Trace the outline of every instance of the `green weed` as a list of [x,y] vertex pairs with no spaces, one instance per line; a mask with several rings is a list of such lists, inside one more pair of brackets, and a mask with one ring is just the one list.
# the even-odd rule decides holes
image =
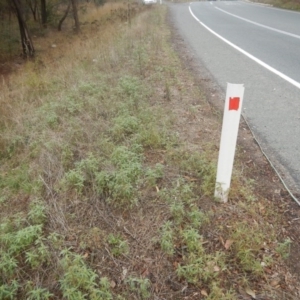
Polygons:
[[20,287],[19,283],[15,280],[12,280],[10,284],[4,284],[0,285],[0,299],[7,300],[15,300],[18,290]]
[[33,288],[31,284],[26,288],[30,289],[27,293],[26,295],[28,300],[47,300],[51,299],[54,295],[50,293],[47,289],[39,287]]
[[79,171],[75,169],[71,170],[66,173],[62,182],[63,185],[66,185],[66,187],[74,188],[80,195],[83,191],[85,179],[83,174],[80,169]]
[[[5,196],[0,196],[0,205],[4,204],[7,200],[7,197]],[[0,179],[1,181],[1,176]]]
[[176,224],[180,224],[183,220],[185,213],[184,204],[180,201],[176,201],[176,198],[173,203],[171,203],[170,207],[170,211],[173,218]]
[[281,243],[279,243],[275,250],[277,253],[281,255],[283,259],[287,259],[288,258],[290,253],[290,249],[292,241],[289,238],[287,239]]
[[251,272],[255,275],[259,276],[263,274],[264,270],[262,262],[266,263],[270,261],[267,257],[260,258],[261,254],[261,250],[266,239],[265,234],[261,231],[259,231],[254,228],[243,222],[235,224],[235,228],[230,237],[234,242],[233,247],[236,253],[236,256],[242,268],[245,272]]
[[164,131],[160,129],[159,129],[157,125],[155,125],[152,127],[148,126],[140,128],[137,138],[138,142],[140,143],[146,148],[154,149],[165,148],[167,141],[166,137],[164,135]]
[[210,293],[206,299],[207,300],[216,300],[220,299],[225,300],[235,300],[237,299],[233,291],[229,290],[229,291],[224,292],[222,288],[220,287],[219,286],[217,282],[212,282],[212,284],[210,286]]
[[225,263],[225,258],[223,254],[219,252],[212,254],[206,254],[203,248],[201,249],[197,247],[196,251],[188,254],[182,265],[179,265],[176,271],[178,277],[186,279],[190,283],[196,284],[200,282],[209,283],[213,282],[218,277],[221,272],[225,271],[226,268]]
[[69,250],[65,250],[61,253],[63,257],[60,262],[61,266],[63,270],[63,275],[60,281],[61,290],[64,297],[69,300],[85,299],[87,295],[92,300],[102,299],[105,300],[111,300],[112,296],[109,290],[109,281],[105,278],[101,278],[98,284],[98,275],[93,271],[87,267],[83,259],[80,255],[71,253]]
[[37,240],[36,240],[33,247],[30,250],[25,253],[25,258],[26,256],[25,262],[31,266],[31,268],[36,268],[49,261],[50,257],[50,253],[48,248],[44,243],[42,239],[41,238]]
[[7,188],[14,192],[18,191],[22,191],[29,194],[37,193],[41,188],[41,184],[40,184],[39,180],[31,180],[30,175],[29,166],[28,166],[24,164],[11,170],[4,178],[0,178],[0,188]]
[[100,160],[96,158],[92,153],[89,153],[87,158],[83,159],[80,161],[75,163],[75,168],[70,170],[66,172],[64,177],[61,182],[61,185],[66,189],[71,188],[76,190],[78,194],[82,194],[85,186],[89,185],[93,186],[97,173],[100,168]]
[[191,206],[191,210],[187,213],[188,220],[192,227],[196,228],[200,228],[201,226],[209,221],[209,219],[208,215],[201,211],[196,207],[195,206]]
[[0,255],[0,259],[1,257],[0,264],[0,271],[2,275],[3,280],[5,279],[3,278],[9,279],[13,276],[18,266],[18,261],[10,254],[6,252],[2,252],[1,250]]
[[173,226],[172,222],[168,221],[162,226],[161,231],[160,245],[162,249],[165,253],[169,255],[173,255],[174,253],[174,233]]
[[46,209],[43,203],[39,200],[35,200],[30,203],[30,209],[28,213],[28,219],[31,223],[32,225],[43,224],[46,220],[46,216],[45,209]]
[[95,96],[101,96],[104,92],[102,85],[97,82],[98,83],[84,81],[79,84],[78,89],[79,93],[83,96],[90,96],[88,97]]
[[182,233],[183,240],[185,243],[190,253],[198,253],[199,255],[203,254],[204,250],[202,245],[203,241],[203,240],[202,236],[200,236],[197,230],[193,228],[187,228],[189,229],[185,229]]
[[120,235],[117,235],[109,234],[107,239],[109,246],[110,244],[112,254],[115,256],[119,256],[123,254],[128,254],[129,252],[129,247],[127,241],[124,241]]
[[113,120],[114,124],[113,128],[112,129],[112,135],[118,140],[120,140],[132,134],[137,132],[139,128],[139,121],[136,117],[128,115],[121,115]]
[[148,184],[152,187],[156,185],[159,180],[163,178],[164,172],[164,166],[161,164],[159,163],[155,165],[154,168],[148,168],[145,173],[146,180]]
[[127,106],[127,109],[134,110],[138,109],[141,101],[143,97],[142,89],[140,80],[136,77],[130,76],[125,76],[120,79],[118,87],[119,91],[119,94],[121,97],[126,99],[126,103],[122,105],[124,110],[124,105]]
[[216,164],[214,160],[209,157],[206,153],[189,153],[180,151],[173,151],[169,153],[169,158],[171,162],[175,164],[179,164],[179,165],[183,171],[187,171],[192,174],[200,180],[201,184],[201,192],[205,195],[212,196],[214,192],[215,187],[216,169]]
[[150,279],[145,278],[129,277],[126,281],[129,286],[130,290],[137,293],[140,298],[141,296],[141,299],[149,299],[151,295],[150,291],[149,291],[151,284],[149,280]]
[[31,225],[22,229],[21,229],[14,233],[13,232],[7,233],[0,238],[0,240],[3,244],[5,250],[12,255],[17,254],[24,250],[28,247],[40,237],[42,233],[42,225]]
[[103,171],[96,174],[96,181],[98,193],[102,194],[107,196],[109,201],[110,201],[116,205],[127,205],[131,206],[137,203],[137,190],[140,179],[143,174],[142,161],[142,157],[140,154],[141,149],[139,145],[135,144],[130,149],[124,146],[116,147],[111,156],[111,160],[114,166],[115,170],[111,172]]

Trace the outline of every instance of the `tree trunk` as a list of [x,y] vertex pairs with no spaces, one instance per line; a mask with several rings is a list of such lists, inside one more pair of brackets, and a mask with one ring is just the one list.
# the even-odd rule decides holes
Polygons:
[[46,28],[47,26],[47,15],[46,4],[46,0],[41,0],[41,19],[43,27]]
[[35,21],[37,21],[37,0],[27,0],[26,2],[28,5],[32,13],[34,20]]
[[31,37],[24,19],[22,7],[20,1],[21,0],[12,0],[12,3],[15,9],[16,15],[18,20],[20,33],[22,46],[23,51],[23,55],[26,59],[27,58],[33,57],[35,52]]
[[58,31],[62,31],[61,30],[62,25],[68,14],[70,9],[71,3],[72,2],[69,2],[66,10],[64,14],[60,20],[58,26]]
[[78,33],[80,32],[80,25],[78,16],[77,5],[77,0],[70,0],[72,5],[73,13],[75,24],[75,32]]

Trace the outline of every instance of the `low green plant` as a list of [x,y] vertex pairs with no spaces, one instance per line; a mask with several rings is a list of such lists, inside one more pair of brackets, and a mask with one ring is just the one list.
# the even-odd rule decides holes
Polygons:
[[127,115],[121,115],[119,116],[113,120],[114,125],[112,129],[112,134],[116,139],[120,140],[124,138],[137,132],[140,126],[139,121],[135,116]]
[[165,142],[161,133],[159,129],[154,127],[150,128],[142,128],[139,130],[138,137],[139,142],[146,148],[155,149],[164,147]]
[[136,292],[141,299],[149,299],[151,295],[150,291],[149,290],[151,286],[150,280],[146,278],[129,277],[126,281],[131,291]]
[[179,264],[176,270],[176,273],[179,278],[183,278],[188,281],[187,282],[195,284],[196,283],[201,279],[201,276],[205,267],[205,260],[203,256],[195,257],[193,255],[193,258],[191,262],[187,262],[183,265]]
[[113,171],[101,171],[95,174],[95,181],[98,193],[106,197],[108,201],[118,206],[125,205],[131,206],[137,204],[137,192],[140,181],[144,172],[142,166],[142,156],[140,153],[140,146],[134,143],[130,149],[124,146],[116,147],[111,156]]
[[28,300],[46,300],[51,299],[54,295],[47,290],[47,289],[39,287],[35,288],[30,287],[30,289],[27,293],[26,295]]
[[47,241],[50,243],[52,248],[56,250],[58,250],[62,248],[64,240],[64,237],[61,235],[55,232],[51,232],[47,237]]
[[103,277],[100,278],[99,286],[97,289],[93,289],[91,293],[91,299],[94,300],[100,299],[107,300],[112,300],[113,298],[113,297],[110,291],[110,283],[108,279],[109,278]]
[[291,244],[292,243],[291,239],[287,238],[287,239],[282,242],[283,243],[278,243],[278,244],[275,250],[278,254],[280,254],[283,259],[287,259],[289,257]]
[[[25,258],[26,256],[26,262],[32,267],[37,267],[39,264],[44,262],[48,257],[48,253],[47,249],[44,244],[40,240],[42,236],[42,225],[32,225],[13,231],[16,228],[6,225],[1,228],[2,233],[0,236],[1,249],[0,252],[0,274],[2,274],[2,282],[0,279],[0,283],[9,283],[11,279],[15,277],[19,266],[22,253],[26,251]],[[33,250],[31,252],[31,246]]]
[[148,168],[145,173],[146,180],[148,184],[152,187],[156,185],[159,179],[162,179],[164,174],[164,166],[161,164],[159,163],[155,165],[154,168]]
[[8,253],[12,255],[16,255],[27,248],[35,242],[42,234],[42,225],[31,225],[19,230],[16,232],[11,232],[7,233],[1,237],[1,240],[3,247],[7,252]]
[[192,206],[190,211],[186,213],[191,226],[195,228],[200,228],[201,226],[209,221],[209,216],[197,208],[196,206]]
[[30,209],[28,213],[28,219],[31,223],[33,225],[42,224],[45,222],[46,218],[45,207],[41,200],[35,200],[31,202],[29,207]]
[[36,268],[49,261],[50,255],[49,249],[48,248],[44,243],[42,239],[43,238],[40,238],[36,240],[34,244],[34,247],[25,253],[26,260],[24,261],[27,263],[33,268]]
[[[179,278],[183,278],[188,281],[187,282],[196,284],[200,280],[201,280],[203,276],[205,267],[206,265],[206,261],[204,256],[199,256],[197,257],[193,255],[189,255],[189,261],[186,261],[184,265],[179,264],[176,270],[176,272]],[[209,271],[205,271],[206,276],[204,277],[209,277],[210,273],[207,272]]]
[[101,165],[101,161],[98,157],[97,159],[92,153],[88,153],[87,157],[75,163],[75,168],[72,169],[66,172],[63,179],[62,178],[61,184],[64,189],[74,189],[78,194],[82,194],[85,186],[94,186],[95,181]]
[[94,177],[96,173],[97,172],[98,172],[101,162],[101,160],[100,159],[95,157],[93,153],[89,153],[85,159],[83,159],[75,164],[76,166],[76,170],[81,171],[84,175],[85,180],[87,181],[91,181]]
[[201,181],[201,192],[205,195],[212,196],[214,192],[215,187],[216,169],[216,164],[214,160],[206,152],[202,153],[191,153],[180,150],[176,150],[178,151],[173,151],[169,153],[169,158],[172,163],[179,164],[182,170],[187,171],[192,174],[196,177]]
[[129,247],[127,241],[124,241],[120,235],[119,234],[115,235],[113,234],[109,234],[107,238],[108,244],[110,245],[111,249],[111,253],[115,256],[119,256],[123,254],[128,254],[129,252]]
[[82,256],[72,253],[67,249],[60,252],[63,257],[60,262],[63,272],[61,279],[59,280],[63,296],[65,298],[69,300],[77,300],[84,299],[87,297],[92,300],[102,299],[105,300],[113,300],[112,295],[110,291],[110,286],[107,278],[101,278],[99,282],[98,275],[94,271],[87,267]]
[[[7,201],[7,197],[5,196],[0,196],[0,205],[5,203]],[[0,179],[1,181],[1,176]]]
[[5,234],[13,230],[14,226],[13,222],[10,220],[12,219],[4,218],[0,221],[2,221],[0,224],[0,242],[2,239],[4,234]]
[[203,241],[203,237],[197,232],[199,231],[193,228],[189,228],[184,230],[183,230],[181,234],[184,242],[186,244],[187,248],[190,253],[198,253],[199,255],[203,254],[204,250],[202,245]]
[[135,98],[140,97],[141,90],[142,88],[140,79],[136,77],[127,75],[125,76],[123,76],[119,81],[119,83],[118,88],[121,96],[126,97],[126,99],[131,98]]
[[63,186],[74,188],[80,195],[82,192],[84,187],[84,183],[85,179],[83,173],[79,170],[74,169],[69,171],[65,174],[62,184],[65,185]]
[[136,205],[137,201],[136,194],[137,193],[136,182],[137,181],[133,179],[139,179],[135,176],[141,171],[139,164],[135,164],[131,165],[128,165],[128,169],[123,166],[119,171],[114,174],[113,181],[109,182],[108,186],[111,193],[111,200],[116,206],[122,205],[126,205],[131,206]]
[[210,286],[210,292],[206,300],[220,300],[218,299],[227,300],[235,300],[239,299],[235,296],[235,293],[231,290],[226,291],[226,292],[219,286],[218,282],[214,281]]
[[[62,111],[66,112],[71,115],[74,116],[78,114],[83,111],[84,105],[84,101],[83,99],[78,97],[75,93],[75,95],[70,94],[72,95],[67,95],[66,98],[61,104]],[[77,93],[77,92],[78,91],[74,92]]]
[[103,94],[103,88],[101,84],[98,83],[100,82],[94,83],[96,82],[88,82],[84,80],[84,81],[79,84],[78,89],[79,93],[83,96],[87,97],[87,96],[91,97],[92,96],[99,96]]
[[189,282],[195,284],[201,281],[206,283],[210,283],[214,281],[219,275],[222,272],[226,269],[225,263],[225,259],[224,254],[220,252],[216,252],[215,254],[206,254],[203,248],[199,252],[199,248],[196,252],[190,252],[186,257],[182,263],[177,267],[176,272],[179,278],[183,278]]
[[116,147],[112,154],[111,159],[114,164],[118,167],[122,168],[123,166],[127,167],[129,163],[131,164],[135,164],[140,163],[142,158],[140,154],[141,146],[137,144],[136,144],[131,147],[131,148],[124,146],[122,146]]
[[53,129],[54,129],[58,126],[59,122],[59,116],[54,112],[48,112],[46,117],[46,121],[50,128]]
[[[1,250],[0,255],[0,273],[2,276],[2,280],[9,281],[7,280],[11,279],[15,272],[18,266],[18,262],[17,259],[10,254],[6,252],[2,252]],[[1,279],[0,282],[2,282]]]
[[[261,259],[261,250],[265,241],[268,237],[265,236],[264,232],[259,229],[252,226],[244,222],[237,222],[231,235],[230,239],[234,241],[233,244],[233,248],[236,254],[237,259],[240,265],[245,272],[250,272],[256,276],[260,276],[264,273],[264,268],[263,266],[266,262]],[[263,256],[263,259],[270,263],[270,261],[267,256]]]
[[180,224],[183,220],[185,214],[185,210],[184,205],[180,200],[176,201],[176,198],[173,203],[170,204],[170,208],[171,214],[175,222],[175,223]]
[[175,198],[177,202],[179,201],[183,203],[185,205],[189,205],[194,203],[195,199],[194,189],[194,185],[185,181],[182,177],[179,177],[173,184],[173,188],[169,189],[165,189],[161,190],[160,195],[160,197],[168,203],[173,204]]
[[20,288],[20,284],[16,281],[18,280],[13,280],[9,283],[11,284],[4,284],[0,285],[0,299],[7,300],[15,300],[17,296],[18,289]]
[[174,253],[174,243],[173,238],[174,240],[174,234],[173,225],[171,221],[167,221],[162,227],[161,231],[160,244],[162,249],[165,253],[169,255],[173,255]]
[[8,172],[5,177],[1,178],[0,183],[0,188],[4,188],[9,189],[13,192],[22,191],[29,194],[33,194],[38,192],[40,190],[41,186],[39,181],[32,180],[30,177],[30,173],[29,168],[30,167],[25,164],[23,164],[13,169]]

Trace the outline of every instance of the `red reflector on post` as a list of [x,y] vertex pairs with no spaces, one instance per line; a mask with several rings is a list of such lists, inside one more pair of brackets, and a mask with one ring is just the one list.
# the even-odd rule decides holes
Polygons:
[[230,98],[229,101],[229,110],[236,110],[236,112],[239,108],[240,102],[240,98],[238,97],[232,97],[234,98]]

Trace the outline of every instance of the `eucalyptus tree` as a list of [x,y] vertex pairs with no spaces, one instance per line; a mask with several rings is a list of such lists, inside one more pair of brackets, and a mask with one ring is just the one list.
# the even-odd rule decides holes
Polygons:
[[23,56],[26,58],[29,58],[34,56],[35,50],[33,45],[31,36],[29,31],[24,17],[24,13],[23,2],[20,0],[12,0],[8,3],[10,3],[11,7],[15,13],[18,21],[21,40]]
[[77,0],[70,0],[71,2],[73,13],[75,24],[75,32],[78,33],[80,32],[80,26],[78,14],[77,4]]
[[44,27],[48,26],[47,25],[47,5],[46,0],[40,0],[41,14],[41,22]]

